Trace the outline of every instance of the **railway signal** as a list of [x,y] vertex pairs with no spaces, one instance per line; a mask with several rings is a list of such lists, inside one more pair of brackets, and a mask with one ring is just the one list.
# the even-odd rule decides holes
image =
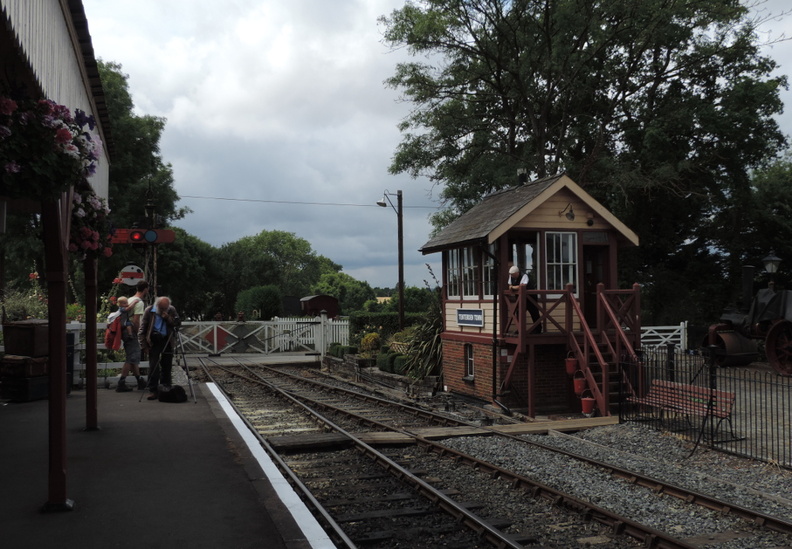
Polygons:
[[158,244],[173,243],[175,240],[175,231],[168,229],[116,229],[112,239],[113,244],[139,244],[143,245],[150,244]]

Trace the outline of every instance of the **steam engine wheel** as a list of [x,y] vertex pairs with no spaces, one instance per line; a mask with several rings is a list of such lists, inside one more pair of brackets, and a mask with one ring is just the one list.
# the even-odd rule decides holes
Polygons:
[[766,346],[766,354],[771,366],[775,369],[778,374],[785,376],[792,376],[792,322],[785,320],[780,320],[774,324],[768,331],[765,342]]

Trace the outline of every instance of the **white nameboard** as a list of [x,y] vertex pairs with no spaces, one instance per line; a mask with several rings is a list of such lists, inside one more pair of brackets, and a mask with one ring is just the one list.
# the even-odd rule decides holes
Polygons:
[[484,327],[484,317],[483,310],[479,309],[457,309],[457,324],[463,326]]

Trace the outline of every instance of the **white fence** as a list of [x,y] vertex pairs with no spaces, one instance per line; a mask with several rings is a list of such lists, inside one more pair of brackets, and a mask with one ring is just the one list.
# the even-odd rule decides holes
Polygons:
[[683,321],[677,326],[642,326],[641,344],[643,348],[665,347],[669,344],[674,344],[678,350],[685,351],[688,347],[688,321]]
[[[220,355],[224,353],[245,353],[268,354],[280,352],[316,352],[323,356],[333,342],[349,345],[349,319],[336,319],[299,317],[295,318],[282,318],[269,321],[229,322],[184,322],[180,331],[184,352],[192,354]],[[642,344],[644,348],[675,344],[679,350],[687,350],[687,320],[676,326],[642,326]],[[68,323],[65,330],[75,334],[75,371],[85,370],[80,351],[85,350],[85,325],[81,323]],[[120,368],[123,363],[115,362],[99,362],[98,369]],[[97,323],[101,335],[106,327],[106,323]],[[101,338],[98,343],[98,349],[105,349]]]

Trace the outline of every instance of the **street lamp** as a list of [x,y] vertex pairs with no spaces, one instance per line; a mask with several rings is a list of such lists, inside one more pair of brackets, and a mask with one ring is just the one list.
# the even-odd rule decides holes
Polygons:
[[767,272],[771,274],[775,274],[778,270],[779,264],[780,266],[781,259],[775,255],[775,252],[771,250],[768,256],[764,257],[762,261],[764,265]]
[[[403,241],[403,209],[402,192],[400,189],[394,194],[385,189],[382,199],[376,203],[379,207],[385,207],[389,204],[397,214],[398,224],[398,311],[399,330],[404,330],[404,264]],[[394,206],[389,196],[397,196],[397,206]]]

